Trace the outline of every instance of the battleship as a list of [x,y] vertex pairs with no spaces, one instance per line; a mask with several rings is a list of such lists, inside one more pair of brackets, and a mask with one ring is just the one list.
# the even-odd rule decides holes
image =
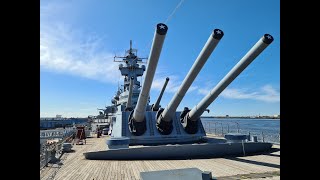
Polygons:
[[[140,179],[146,180],[153,179],[196,179],[216,179],[269,178],[280,177],[280,144],[276,144],[258,140],[257,136],[238,133],[229,133],[222,135],[208,133],[201,119],[204,112],[209,111],[208,107],[231,82],[274,40],[270,34],[264,34],[258,41],[213,89],[193,108],[185,107],[181,112],[177,109],[191,85],[214,50],[224,36],[224,32],[220,29],[214,29],[179,88],[167,106],[161,105],[161,100],[170,81],[168,77],[163,80],[164,84],[155,102],[151,104],[149,94],[168,28],[166,24],[160,23],[156,26],[150,53],[148,58],[140,58],[137,54],[137,49],[132,48],[132,41],[130,41],[130,48],[126,51],[124,56],[114,56],[114,62],[120,63],[119,70],[123,77],[123,85],[119,86],[111,101],[111,105],[100,109],[99,115],[94,117],[90,120],[92,135],[86,139],[86,143],[72,146],[67,152],[58,153],[59,158],[54,158],[58,154],[51,153],[51,159],[56,160],[50,163],[40,163],[40,179],[131,179],[135,180]],[[108,132],[101,135],[100,129],[107,128]],[[146,73],[142,84],[138,81],[138,77],[142,77]],[[145,64],[144,59],[148,61],[146,68]],[[43,161],[48,162],[48,158]]]
[[[191,85],[212,53],[224,36],[224,32],[219,29],[214,29],[179,88],[169,103],[165,108],[161,107],[160,102],[170,78],[166,78],[163,87],[157,100],[154,104],[150,104],[150,99],[149,94],[162,49],[168,29],[166,24],[160,23],[156,25],[153,41],[148,60],[147,68],[142,63],[143,58],[137,57],[137,50],[132,48],[132,43],[130,40],[130,48],[123,57],[115,57],[114,62],[120,62],[119,70],[124,77],[123,88],[119,88],[115,95],[111,101],[112,105],[105,108],[104,113],[110,120],[110,126],[111,136],[106,142],[107,150],[99,151],[93,151],[84,153],[85,159],[98,160],[122,160],[171,159],[182,159],[220,157],[228,155],[235,155],[257,153],[265,152],[271,149],[273,143],[265,142],[258,142],[256,137],[252,137],[246,134],[234,133],[227,134],[222,138],[210,138],[206,136],[206,133],[200,118],[205,111],[209,111],[208,107],[230,83],[235,80],[238,75],[267,47],[273,42],[273,37],[269,34],[264,34],[258,41],[213,89],[193,108],[184,107],[183,111],[176,111]],[[142,86],[136,78],[143,75],[146,70],[145,78]],[[115,60],[119,58],[122,60]]]

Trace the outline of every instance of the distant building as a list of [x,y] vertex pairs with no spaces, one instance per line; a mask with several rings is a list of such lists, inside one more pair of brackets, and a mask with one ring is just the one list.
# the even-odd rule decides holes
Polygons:
[[226,118],[229,118],[229,115],[226,115]]
[[72,126],[74,124],[86,124],[88,122],[88,118],[54,118],[50,117],[46,118],[41,118],[40,116],[40,129],[48,129],[61,128],[67,126]]

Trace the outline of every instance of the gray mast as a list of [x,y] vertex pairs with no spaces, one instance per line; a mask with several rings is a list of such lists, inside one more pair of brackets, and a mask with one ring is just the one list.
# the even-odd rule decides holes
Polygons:
[[[132,42],[130,39],[130,49],[125,52],[125,56],[121,57],[117,56],[114,57],[114,62],[121,62],[121,64],[119,64],[119,69],[121,73],[122,76],[124,76],[124,81],[123,88],[118,89],[117,93],[113,99],[112,100],[112,104],[119,105],[124,105],[128,103],[128,101],[130,86],[132,84],[132,94],[130,95],[131,99],[131,101],[130,99],[132,109],[135,105],[137,101],[139,92],[140,92],[140,83],[137,78],[137,77],[142,76],[145,70],[145,66],[143,65],[140,66],[140,63],[143,63],[142,60],[147,58],[139,58],[137,55],[137,49],[133,49],[132,46]],[[121,60],[116,60],[116,58],[121,58]],[[133,78],[133,82],[131,83],[131,82],[132,77]]]

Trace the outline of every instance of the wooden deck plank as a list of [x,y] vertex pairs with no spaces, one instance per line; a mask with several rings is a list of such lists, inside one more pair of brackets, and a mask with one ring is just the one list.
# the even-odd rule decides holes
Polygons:
[[[87,143],[84,145],[74,145],[74,152],[65,154],[62,157],[62,162],[63,164],[56,174],[54,179],[58,180],[73,179],[103,180],[108,179],[131,179],[136,180],[140,179],[140,172],[176,169],[189,168],[198,168],[203,171],[211,171],[214,177],[233,176],[239,174],[260,173],[280,170],[280,146],[275,146],[279,148],[279,151],[272,153],[274,155],[260,155],[231,158],[219,158],[203,159],[181,160],[137,160],[127,161],[105,160],[88,160],[84,158],[83,153],[91,151],[107,150],[105,143],[107,137],[98,138],[94,137],[87,139]],[[55,169],[46,166],[40,173],[40,179],[47,179],[51,176]]]

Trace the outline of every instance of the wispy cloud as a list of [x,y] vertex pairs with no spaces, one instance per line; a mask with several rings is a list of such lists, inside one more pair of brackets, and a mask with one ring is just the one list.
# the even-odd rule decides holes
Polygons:
[[116,83],[119,77],[118,68],[117,64],[112,62],[112,54],[103,50],[102,39],[96,36],[79,31],[77,31],[65,24],[57,23],[58,24],[44,25],[43,26],[40,31],[40,64],[42,69],[62,73],[70,74],[100,81]]
[[40,17],[41,21],[40,28],[40,66],[41,70],[73,75],[105,82],[117,83],[119,76],[118,65],[112,61],[114,54],[104,48],[105,41],[104,37],[98,36],[92,32],[87,32],[83,29],[80,29],[74,26],[68,25],[57,20],[56,16],[60,16],[67,12],[72,10],[72,4],[67,2],[56,2],[58,3],[53,2],[43,3],[40,7]]
[[70,10],[71,7],[72,9],[72,5],[73,5],[71,1],[45,1],[47,2],[42,1],[42,3],[40,0],[40,18],[49,18],[53,16],[61,15],[63,13],[67,11],[65,10]]
[[198,94],[207,95],[210,91],[210,89],[199,88],[198,90]]
[[[221,96],[226,98],[233,99],[249,99],[262,101],[267,102],[279,102],[280,100],[280,92],[278,91],[270,85],[265,85],[258,90],[260,91],[255,91],[251,92],[247,90],[241,89],[225,89],[221,94]],[[200,88],[198,90],[199,95],[200,94],[207,95],[211,90],[212,89]]]
[[[166,88],[166,92],[173,93],[177,92],[182,83],[182,79],[175,75],[170,75],[170,73],[167,73],[163,71],[159,72],[161,73],[156,73],[155,77],[152,84],[151,89],[154,90],[160,91],[162,88],[165,82],[166,77],[169,77],[170,79],[168,83]],[[195,86],[192,86],[191,84],[191,86],[187,92],[191,92],[197,89],[199,87]],[[167,76],[164,75],[167,74]]]

